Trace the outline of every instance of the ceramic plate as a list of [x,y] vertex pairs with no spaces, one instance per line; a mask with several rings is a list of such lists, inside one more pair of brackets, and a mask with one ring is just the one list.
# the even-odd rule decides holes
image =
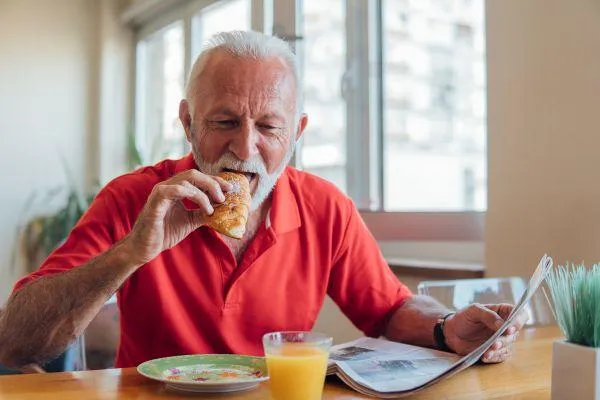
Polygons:
[[141,364],[136,368],[140,374],[152,379],[167,383],[170,388],[188,392],[208,392],[212,393],[248,390],[255,387],[261,382],[268,379],[268,375],[265,360],[261,357],[257,357],[234,355],[186,355],[155,359]]

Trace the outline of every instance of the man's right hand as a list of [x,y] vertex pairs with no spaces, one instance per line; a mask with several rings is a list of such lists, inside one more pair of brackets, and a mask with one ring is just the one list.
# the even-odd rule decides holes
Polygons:
[[[112,294],[117,291],[138,267],[153,259],[164,250],[173,247],[193,231],[202,225],[206,215],[214,213],[211,203],[220,203],[225,200],[223,192],[231,190],[231,185],[219,178],[206,175],[196,170],[188,170],[154,186],[131,231],[126,237],[104,252],[84,264],[42,279],[36,279],[15,292],[0,311],[0,362],[8,367],[19,368],[27,365],[44,363],[62,353],[73,338],[80,335]],[[185,198],[198,206],[192,210],[186,209],[182,203]],[[39,308],[39,304],[52,305]]]
[[[231,184],[220,178],[204,174],[194,169],[181,173],[156,185],[153,189],[132,230],[126,238],[135,264],[141,265],[150,261],[163,251],[172,247],[179,243],[193,231],[203,225],[206,216],[211,215],[214,211],[212,204],[225,202],[224,192],[231,190]],[[198,205],[198,209],[190,210],[186,209],[182,203],[185,198]]]

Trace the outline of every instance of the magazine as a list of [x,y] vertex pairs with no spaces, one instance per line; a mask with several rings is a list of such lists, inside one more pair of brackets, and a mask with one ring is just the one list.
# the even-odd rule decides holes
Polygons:
[[328,375],[336,375],[351,388],[361,393],[378,398],[395,398],[411,394],[432,385],[465,369],[477,362],[491,345],[497,340],[514,321],[516,315],[524,308],[546,276],[552,265],[552,259],[545,254],[532,276],[522,296],[501,328],[485,342],[466,356],[461,356],[451,353],[379,339],[363,337],[357,340],[332,347],[327,371]]

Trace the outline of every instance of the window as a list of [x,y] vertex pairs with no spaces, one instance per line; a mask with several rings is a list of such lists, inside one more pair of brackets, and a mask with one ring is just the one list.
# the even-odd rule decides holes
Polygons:
[[484,12],[484,0],[212,0],[180,0],[177,7],[156,1],[154,17],[142,22],[138,35],[136,105],[136,136],[152,162],[167,155],[178,156],[189,150],[177,118],[177,106],[183,90],[184,78],[206,39],[220,30],[251,29],[276,34],[289,41],[297,51],[304,99],[303,108],[309,117],[309,124],[298,147],[295,162],[297,166],[331,181],[354,200],[375,236],[393,240],[400,227],[410,227],[400,238],[412,240],[481,240],[481,212],[486,210],[486,99]]
[[463,1],[437,0],[383,0],[376,2],[329,0],[303,0],[300,12],[300,29],[303,40],[302,64],[303,68],[304,110],[309,114],[309,123],[300,149],[299,166],[330,180],[352,197],[360,208],[376,211],[431,212],[485,211],[486,205],[486,161],[484,12],[482,0]]
[[395,0],[383,0],[383,96],[384,118],[383,138],[384,150],[383,206],[386,211],[481,211],[486,209],[486,164],[485,115],[484,50],[483,1],[462,2],[440,1],[399,2]]
[[180,155],[183,151],[181,139],[184,135],[178,117],[178,110],[177,106],[183,95],[184,79],[184,63],[183,26],[182,22],[175,22],[139,41],[137,46],[136,103],[136,141],[145,163],[152,163],[167,157]]
[[[136,143],[144,164],[151,164],[168,157],[178,158],[190,150],[185,138],[185,134],[178,117],[179,103],[184,96],[185,80],[192,63],[200,52],[205,41],[214,34],[222,31],[250,29],[250,8],[251,0],[223,0],[210,2],[190,2],[191,6],[172,13],[165,23],[149,24],[150,26],[157,25],[157,29],[140,30],[136,51],[136,74],[135,127]],[[190,36],[185,36],[188,29],[192,32]]]
[[211,36],[222,31],[245,30],[250,30],[250,0],[233,0],[231,1],[219,2],[208,7],[202,9],[195,14],[192,21],[192,54],[191,58],[192,62],[200,53],[204,42]]
[[337,185],[342,191],[346,191],[346,103],[342,96],[342,79],[346,66],[346,51],[345,0],[304,0],[302,12],[304,41],[303,54],[303,71],[304,111],[309,115],[309,123],[303,137],[300,165],[306,170],[329,180]]

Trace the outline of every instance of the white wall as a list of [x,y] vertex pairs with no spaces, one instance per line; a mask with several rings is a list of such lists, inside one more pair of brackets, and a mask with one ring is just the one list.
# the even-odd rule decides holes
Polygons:
[[536,266],[540,256],[548,251],[559,262],[585,260],[587,264],[600,260],[600,0],[491,0],[487,2],[488,56],[489,201],[486,225],[486,265],[489,275],[529,275]]
[[129,4],[129,0],[102,0],[100,5],[99,24],[99,40],[100,44],[99,67],[99,107],[97,151],[96,153],[98,165],[97,177],[100,183],[104,184],[113,178],[126,172],[128,156],[128,146],[127,135],[132,128],[131,117],[132,113],[133,69],[133,33],[121,20],[122,11]]
[[4,301],[20,271],[11,270],[10,256],[14,241],[14,234],[25,199],[35,191],[42,193],[50,188],[63,185],[66,181],[60,159],[61,153],[67,160],[76,182],[82,186],[90,183],[96,172],[93,158],[88,157],[97,124],[94,84],[97,79],[97,14],[99,2],[91,0],[3,0],[0,4],[0,185],[2,193],[0,200],[0,301]]

